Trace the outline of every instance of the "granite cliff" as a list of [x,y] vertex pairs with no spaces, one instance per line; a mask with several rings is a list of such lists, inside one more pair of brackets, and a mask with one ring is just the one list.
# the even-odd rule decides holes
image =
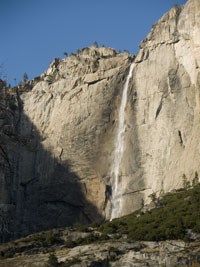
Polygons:
[[1,136],[0,151],[0,223],[1,241],[49,228],[65,226],[78,223],[88,223],[110,218],[113,183],[112,163],[114,158],[116,134],[119,120],[118,115],[123,90],[131,63],[135,64],[128,86],[128,95],[125,113],[124,151],[119,172],[119,185],[122,189],[121,195],[123,206],[118,216],[130,213],[150,202],[152,193],[156,196],[182,186],[184,182],[191,182],[199,177],[200,171],[199,159],[200,155],[199,140],[200,121],[199,116],[199,94],[200,78],[199,74],[200,54],[200,4],[198,0],[190,0],[182,7],[174,7],[155,24],[146,39],[142,42],[140,52],[134,57],[127,53],[116,53],[112,48],[96,47],[85,48],[62,60],[55,59],[47,71],[31,83],[32,89],[24,93],[2,95],[0,115],[0,132]]

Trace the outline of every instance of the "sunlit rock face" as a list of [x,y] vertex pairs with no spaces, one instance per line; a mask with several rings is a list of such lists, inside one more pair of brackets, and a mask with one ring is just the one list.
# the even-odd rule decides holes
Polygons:
[[[128,189],[132,191],[142,190],[142,202],[147,202],[150,200],[148,196],[153,193],[158,195],[182,186],[185,179],[191,182],[197,178],[200,174],[199,157],[200,159],[199,132],[200,124],[199,117],[199,90],[200,36],[200,2],[195,0],[191,0],[183,7],[174,7],[166,14],[153,26],[152,30],[145,40],[141,44],[141,49],[135,60],[137,65],[134,70],[131,89],[132,93],[129,104],[127,108],[129,117],[127,123],[132,126],[127,130],[127,156],[124,157],[125,161],[124,166],[129,165],[123,172],[130,176]],[[140,193],[135,193],[135,195],[127,194],[126,196],[124,212],[129,212],[136,196]]]
[[115,217],[129,213],[140,208],[151,200],[150,194],[161,194],[183,186],[183,182],[197,180],[200,173],[199,155],[200,151],[199,143],[200,121],[199,91],[200,81],[199,73],[200,55],[200,4],[198,0],[191,0],[183,7],[174,7],[155,24],[147,37],[141,44],[141,48],[135,59],[127,53],[116,53],[112,48],[98,47],[86,48],[62,60],[55,59],[47,71],[33,82],[33,89],[16,97],[12,96],[2,100],[0,119],[1,131],[0,164],[0,227],[2,241],[11,238],[37,231],[79,223],[87,223],[109,219],[112,213],[113,173],[113,163],[116,151],[116,137],[119,127],[119,111],[125,83],[133,60],[134,66],[128,86],[123,135],[123,154],[118,172],[117,189],[119,187],[122,206]]
[[[147,37],[141,44],[141,49],[135,59],[135,66],[129,84],[129,94],[126,107],[125,124],[124,152],[119,171],[118,184],[121,194],[120,204],[122,207],[116,217],[127,214],[139,208],[145,204],[151,201],[151,194],[158,196],[164,193],[183,186],[186,181],[192,183],[198,180],[199,174],[199,88],[199,67],[200,53],[199,48],[200,24],[200,2],[191,0],[183,7],[174,7],[167,13],[155,24]],[[115,141],[118,130],[119,124],[116,120],[115,127]],[[110,176],[112,181],[113,174],[111,172]],[[112,182],[110,187],[114,188]],[[110,158],[115,159],[114,155]]]

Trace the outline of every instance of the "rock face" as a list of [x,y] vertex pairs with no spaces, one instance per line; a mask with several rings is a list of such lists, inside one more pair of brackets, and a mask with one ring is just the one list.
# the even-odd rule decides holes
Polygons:
[[[92,47],[83,49],[76,54],[62,60],[55,59],[47,71],[35,82],[32,90],[15,97],[11,95],[2,100],[0,117],[1,133],[0,154],[1,158],[0,173],[0,229],[2,241],[11,238],[48,228],[65,226],[77,223],[87,223],[109,218],[111,209],[110,200],[112,192],[112,176],[111,169],[113,158],[114,142],[118,125],[118,112],[123,89],[133,57],[126,53],[116,53],[113,49]],[[199,69],[200,59],[200,4],[198,0],[191,0],[183,7],[174,7],[154,25],[151,32],[141,44],[141,49],[135,59],[136,64],[130,81],[126,111],[125,149],[120,170],[120,185],[123,189],[123,209],[120,215],[132,212],[150,201],[149,195],[154,194],[158,195],[182,186],[183,182],[197,180],[200,173],[199,159],[200,155],[199,139],[200,123],[199,87],[200,83]]]
[[41,230],[70,225],[77,223],[88,223],[99,221],[108,216],[106,208],[108,200],[108,186],[103,179],[108,173],[113,143],[112,139],[114,132],[115,114],[113,110],[117,109],[120,92],[126,77],[126,73],[133,58],[128,53],[118,54],[112,49],[91,47],[83,49],[76,54],[62,60],[54,60],[47,72],[42,75],[32,90],[16,96],[12,95],[4,96],[1,102],[2,111],[1,116],[1,177],[0,211],[1,225],[0,229],[2,241]]
[[[132,94],[128,108],[128,113],[127,124],[132,125],[127,131],[127,156],[125,156],[124,171],[124,176],[131,176],[125,181],[129,180],[129,188],[134,191],[143,189],[142,194],[145,202],[149,200],[148,196],[153,193],[158,194],[170,191],[183,185],[184,180],[192,181],[199,176],[199,160],[200,154],[198,136],[200,124],[199,117],[199,93],[200,35],[200,2],[197,0],[189,0],[184,7],[174,7],[166,14],[154,25],[152,30],[145,40],[141,43],[141,49],[135,60],[137,65],[134,71],[132,83]],[[127,195],[125,211],[130,211],[134,197],[131,195]],[[125,162],[129,162],[127,166]]]

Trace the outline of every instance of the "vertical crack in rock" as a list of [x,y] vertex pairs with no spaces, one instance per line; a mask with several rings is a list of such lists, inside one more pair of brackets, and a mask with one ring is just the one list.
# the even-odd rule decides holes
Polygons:
[[156,114],[155,118],[156,120],[162,108],[163,102],[163,96],[160,101],[160,103],[156,111]]
[[179,141],[182,147],[183,146],[184,148],[184,145],[181,131],[179,129],[178,131]]

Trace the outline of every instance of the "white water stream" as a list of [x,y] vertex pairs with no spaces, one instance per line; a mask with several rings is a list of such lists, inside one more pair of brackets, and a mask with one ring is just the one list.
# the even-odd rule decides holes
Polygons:
[[129,71],[123,90],[121,102],[118,117],[118,125],[115,142],[114,158],[111,170],[112,176],[112,188],[111,209],[111,213],[110,220],[111,220],[120,216],[121,211],[123,207],[123,188],[121,184],[120,183],[120,177],[119,177],[122,158],[123,158],[124,150],[125,128],[126,130],[125,119],[125,111],[126,109],[128,92],[129,82],[132,76],[133,70],[135,66],[135,63],[132,63],[130,67]]

